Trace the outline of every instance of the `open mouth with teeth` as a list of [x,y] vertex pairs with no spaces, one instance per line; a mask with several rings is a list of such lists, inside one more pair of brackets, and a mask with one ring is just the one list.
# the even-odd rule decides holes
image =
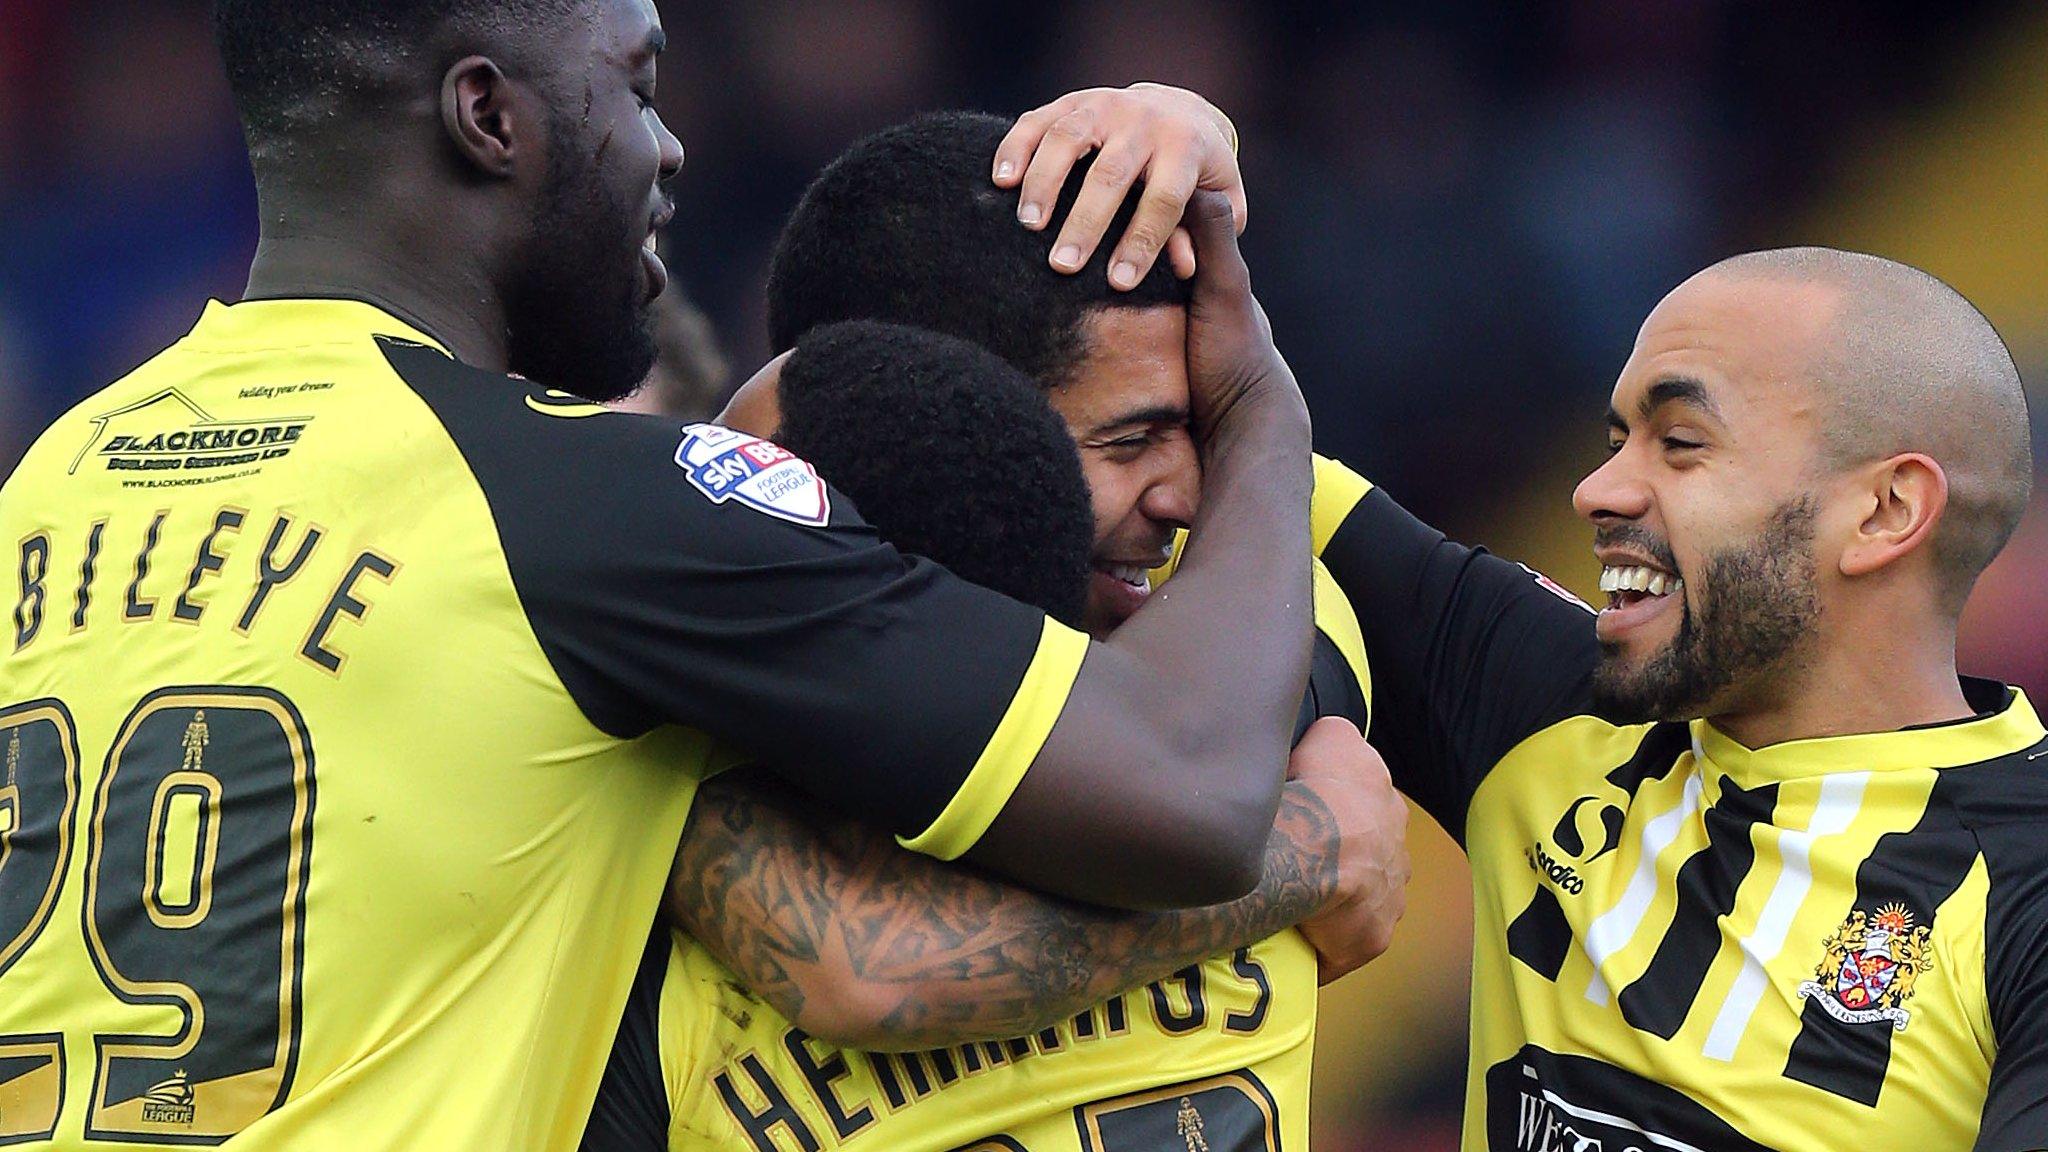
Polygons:
[[1113,628],[1141,608],[1153,590],[1147,565],[1098,561],[1092,566],[1090,598],[1100,623]]
[[1607,596],[1607,603],[1599,618],[1597,630],[1604,641],[1617,641],[1626,633],[1658,617],[1668,606],[1682,602],[1683,581],[1677,575],[1646,566],[1634,565],[1609,565],[1602,569],[1599,587]]
[[1149,570],[1142,565],[1118,564],[1101,564],[1096,567],[1096,571],[1120,582],[1139,593],[1149,592],[1151,588]]
[[1660,597],[1676,591],[1682,587],[1682,580],[1677,576],[1643,566],[1603,567],[1599,585],[1601,591],[1608,594],[1610,607],[1620,607],[1635,603],[1646,597]]

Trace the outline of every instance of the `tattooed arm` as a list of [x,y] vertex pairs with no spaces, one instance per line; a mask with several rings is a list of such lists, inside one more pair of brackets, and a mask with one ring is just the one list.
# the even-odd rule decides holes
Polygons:
[[1266,852],[1263,881],[1252,894],[1228,904],[1167,914],[1108,911],[1021,889],[964,865],[947,865],[903,850],[885,833],[833,816],[760,772],[728,772],[699,790],[671,879],[667,907],[675,922],[733,971],[739,981],[804,1030],[831,1043],[871,1050],[906,1050],[1030,1034],[1112,996],[1318,916],[1325,975],[1355,967],[1385,948],[1406,878],[1405,813],[1376,756],[1347,724],[1327,721],[1305,738],[1295,756],[1302,777],[1288,784]]

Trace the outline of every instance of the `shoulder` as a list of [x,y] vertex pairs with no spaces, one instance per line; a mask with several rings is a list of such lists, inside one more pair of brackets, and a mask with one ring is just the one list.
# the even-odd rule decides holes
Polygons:
[[[660,540],[694,538],[698,546],[730,547],[801,531],[853,527],[866,545],[874,540],[848,502],[834,494],[809,463],[765,440],[711,424],[680,425],[660,417],[619,412],[523,379],[466,366],[427,346],[381,337],[378,344],[395,372],[427,404],[462,454],[499,513],[500,518],[551,524],[554,533],[577,532],[603,537],[647,535]],[[708,521],[721,525],[715,537],[695,536],[687,528]]]
[[1959,822],[1976,833],[1981,843],[1995,844],[2001,858],[2020,850],[2048,866],[2048,839],[2034,835],[2048,817],[2048,735],[2023,692],[1998,682],[1964,679],[1966,698],[1981,711],[1975,720],[1923,730],[1931,753],[1940,757],[1935,763],[1939,768],[1936,790],[1953,809]]

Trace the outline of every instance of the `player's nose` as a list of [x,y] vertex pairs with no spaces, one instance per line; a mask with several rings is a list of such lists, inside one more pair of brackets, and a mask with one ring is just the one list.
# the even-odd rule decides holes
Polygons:
[[1649,489],[1633,471],[1626,448],[1610,456],[1604,463],[1582,479],[1573,494],[1574,510],[1583,518],[1594,523],[1617,519],[1635,520],[1644,516],[1650,508]]
[[1172,446],[1161,452],[1160,471],[1152,478],[1140,500],[1140,510],[1150,520],[1179,528],[1191,525],[1200,504],[1200,464],[1191,444]]
[[660,150],[660,165],[658,177],[661,182],[665,183],[674,179],[681,173],[686,159],[684,146],[657,115],[656,122],[657,137]]

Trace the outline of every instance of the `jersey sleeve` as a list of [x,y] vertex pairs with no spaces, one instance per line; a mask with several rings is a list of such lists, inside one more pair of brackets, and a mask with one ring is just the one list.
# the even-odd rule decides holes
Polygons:
[[1448,540],[1395,503],[1388,495],[1330,460],[1318,461],[1317,492],[1342,492],[1349,509],[1329,532],[1321,557],[1356,613],[1373,674],[1373,744],[1383,753],[1398,787],[1462,842],[1466,812],[1474,792],[1494,764],[1525,737],[1590,707],[1590,681],[1599,656],[1592,610],[1555,585],[1519,565]]
[[554,671],[594,725],[615,736],[631,738],[666,723],[696,728],[748,751],[818,798],[897,831],[914,849],[950,859],[970,849],[1008,801],[1063,708],[1088,640],[1030,607],[957,579],[936,564],[897,553],[803,462],[767,442],[704,424],[685,429],[657,418],[618,414],[457,363],[433,350],[392,343],[386,357],[433,411],[464,455],[490,509],[522,611]]
[[1320,560],[1313,565],[1314,612],[1316,627],[1309,676],[1293,739],[1298,742],[1312,724],[1322,718],[1335,716],[1347,719],[1370,738],[1371,681],[1369,667],[1357,618],[1345,596]]
[[1981,820],[1977,831],[1990,882],[1986,906],[1985,986],[1996,1045],[1977,1147],[1978,1152],[2020,1152],[2048,1148],[2048,850],[2040,842],[2041,819],[2048,818],[2048,783],[2028,775],[1979,808],[2002,808],[1995,820]]

